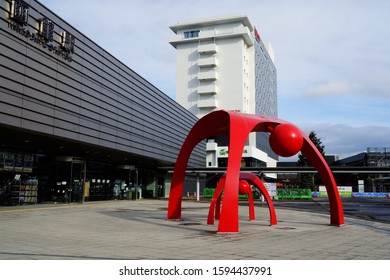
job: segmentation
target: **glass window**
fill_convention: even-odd
[[[185,31],[184,34],[184,38],[190,38],[199,37],[200,30],[193,30],[191,31]]]

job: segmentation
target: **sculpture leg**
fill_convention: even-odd
[[[343,209],[340,197],[338,191],[336,182],[330,169],[325,160],[307,136],[304,136],[305,141],[302,148],[303,153],[317,170],[321,177],[324,182],[328,195],[330,210],[330,224],[338,226],[344,225],[344,216]]]
[[[219,218],[220,206],[221,197],[225,181],[225,179],[223,178],[221,178],[217,185],[215,192],[214,192],[212,200],[210,206],[208,216],[208,220],[207,224],[212,225],[214,224],[214,214],[215,212],[215,217],[218,221]],[[218,219],[217,217],[218,215]]]
[[[222,197],[222,193],[221,193],[218,198],[217,200],[215,212],[215,219],[218,220],[220,219],[221,211],[221,205]]]
[[[229,147],[229,156],[224,190],[223,203],[220,220],[218,226],[218,233],[231,233],[239,231],[238,202],[238,195],[239,175],[243,149],[248,135],[250,131],[249,127],[247,126],[243,117],[238,115],[230,118]]]
[[[248,200],[249,216],[249,220],[254,220],[255,218],[254,210],[254,206],[252,190],[250,185],[247,181],[242,179],[241,176],[242,173],[240,173],[239,194],[247,194],[248,196]]]
[[[271,198],[268,193],[268,192],[263,183],[257,176],[252,173],[246,172],[241,172],[240,174],[240,178],[244,179],[252,183],[263,195],[267,203],[269,211],[270,219],[270,225],[276,225],[277,221],[275,209]]]
[[[252,191],[249,191],[248,195],[249,205],[249,220],[255,220],[254,202]]]

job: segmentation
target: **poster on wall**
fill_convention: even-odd
[[[24,157],[23,153],[17,153],[15,154],[14,155],[14,170],[17,172],[22,172],[23,170],[23,163]]]
[[[1,152],[0,150],[0,171],[3,171],[4,169],[4,152]]]
[[[23,171],[29,173],[31,173],[33,170],[33,161],[34,155],[32,154],[24,154],[24,160]]]
[[[4,170],[7,171],[12,171],[14,167],[14,154],[9,152],[4,152]]]

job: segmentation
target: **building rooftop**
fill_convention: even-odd
[[[250,31],[253,31],[253,26],[249,20],[247,16],[240,14],[234,14],[236,15],[231,15],[215,17],[204,18],[200,19],[196,19],[180,21],[176,24],[170,26],[170,29],[175,33],[179,30],[185,29],[189,29],[193,27],[206,26],[208,26],[214,24],[223,24],[236,21],[241,21],[244,25],[244,26],[248,27]]]

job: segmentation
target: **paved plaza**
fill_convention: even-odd
[[[0,207],[0,259],[6,260],[53,259],[65,260],[70,259],[82,260],[117,259],[202,259],[206,260],[217,259],[290,259],[305,260],[352,259],[356,260],[377,259],[390,260],[390,224],[347,217],[345,225],[341,227],[329,226],[329,214],[301,211],[276,207],[278,222],[277,226],[269,226],[269,217],[267,205],[256,201],[256,221],[248,221],[248,206],[240,205],[240,234],[216,234],[217,222],[214,226],[207,225],[207,217],[209,202],[183,201],[183,221],[170,221],[166,219],[167,211],[167,200],[142,200],[134,201],[112,201],[65,205],[56,204],[8,207]]]

